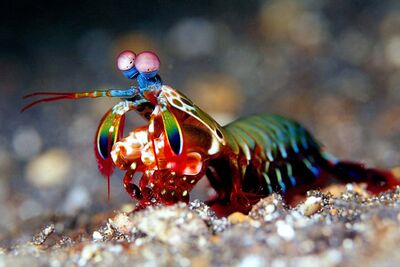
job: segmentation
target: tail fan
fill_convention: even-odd
[[[114,170],[114,167],[110,153],[113,146],[115,142],[122,138],[123,134],[123,130],[125,121],[125,115],[115,114],[111,108],[103,117],[96,132],[96,136],[94,142],[94,147],[95,155],[99,170],[102,175],[107,178],[108,190],[108,198],[110,198],[110,178]]]
[[[398,185],[400,185],[400,180],[392,171],[373,168],[367,168],[362,164],[351,162],[343,161],[339,161],[332,165],[332,172],[344,182],[363,182],[367,183],[367,190],[375,194],[391,189],[392,189]]]

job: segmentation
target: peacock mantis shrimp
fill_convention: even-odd
[[[289,197],[295,192],[327,185],[333,178],[342,182],[366,182],[370,191],[375,193],[395,187],[399,182],[391,171],[366,168],[361,164],[337,160],[322,150],[320,145],[306,129],[296,122],[278,115],[260,114],[237,120],[223,127],[180,92],[164,84],[158,74],[160,63],[158,56],[148,51],[137,54],[128,50],[121,53],[117,59],[117,66],[128,79],[136,80],[137,85],[126,89],[97,90],[79,93],[39,92],[24,96],[28,98],[36,96],[46,96],[25,106],[22,112],[39,103],[67,99],[107,97],[120,97],[122,101],[109,110],[102,119],[97,130],[95,140],[95,154],[100,172],[110,180],[114,165],[126,172],[123,181],[125,189],[131,197],[137,200],[139,209],[154,204],[172,204],[180,201],[188,202],[191,191],[201,178],[207,177],[211,186],[217,194],[207,203],[221,214],[225,214],[235,211],[248,212],[254,203],[273,192],[280,192]],[[125,114],[133,109],[147,121],[147,125],[135,129],[124,138],[123,133]],[[136,184],[135,179],[136,173],[141,175]]]

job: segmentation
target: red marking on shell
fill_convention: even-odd
[[[135,61],[136,55],[133,51],[129,50],[125,50],[118,55],[117,60],[117,65],[118,69],[122,71],[131,69],[135,65]]]
[[[138,54],[135,61],[135,66],[139,72],[145,73],[159,70],[160,65],[160,61],[158,57],[155,53],[149,51],[145,51]]]

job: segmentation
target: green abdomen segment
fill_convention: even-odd
[[[236,121],[224,127],[226,131],[226,135],[227,145],[238,158],[239,166],[243,174],[242,181],[242,186],[244,191],[260,194],[269,194],[272,192],[284,192],[289,188],[297,185],[311,182],[319,176],[320,172],[320,162],[326,162],[320,152],[320,147],[314,138],[299,124],[293,121],[277,115],[265,115],[252,116]]]

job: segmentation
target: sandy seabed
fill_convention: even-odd
[[[262,200],[254,206],[248,215],[235,213],[227,217],[218,218],[208,206],[198,200],[187,204],[179,203],[173,206],[154,206],[138,212],[126,213],[119,211],[90,217],[86,223],[79,224],[79,218],[74,218],[75,223],[71,223],[71,218],[48,219],[47,223],[32,236],[32,241],[6,248],[0,249],[0,266],[187,266],[382,266],[396,266],[400,259],[400,255],[397,251],[400,240],[400,187],[376,196],[371,196],[358,185],[349,184],[345,186],[334,186],[325,191],[309,191],[306,198],[295,207],[290,207],[285,204],[280,195],[274,194]]]

